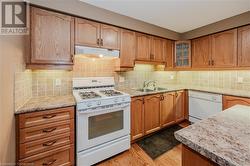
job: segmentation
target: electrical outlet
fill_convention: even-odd
[[[237,80],[238,83],[243,83],[243,77],[238,77]]]
[[[61,79],[55,79],[55,86],[58,86],[56,87],[61,86]]]

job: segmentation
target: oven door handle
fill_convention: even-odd
[[[94,113],[99,112],[110,110],[114,110],[119,109],[120,110],[125,108],[131,105],[130,104],[129,102],[128,104],[120,106],[120,107],[105,108],[97,109],[88,109],[85,111],[78,110],[79,113],[82,114]]]

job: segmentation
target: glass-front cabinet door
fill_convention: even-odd
[[[187,68],[191,67],[191,42],[189,41],[176,41],[175,44],[175,67],[178,68]]]

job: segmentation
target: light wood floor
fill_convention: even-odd
[[[129,150],[115,156],[98,164],[98,166],[181,166],[181,145],[178,145],[172,149],[163,154],[154,160],[151,159],[136,143],[134,143]],[[189,126],[188,125],[188,123],[183,123],[179,125],[183,127]]]

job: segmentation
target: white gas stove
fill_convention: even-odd
[[[77,104],[77,165],[81,166],[85,166],[92,165],[103,160],[119,153],[130,148],[130,97],[128,94],[118,91],[114,90],[114,85],[115,85],[113,77],[87,77],[83,78],[73,78],[73,94],[76,100]]]

